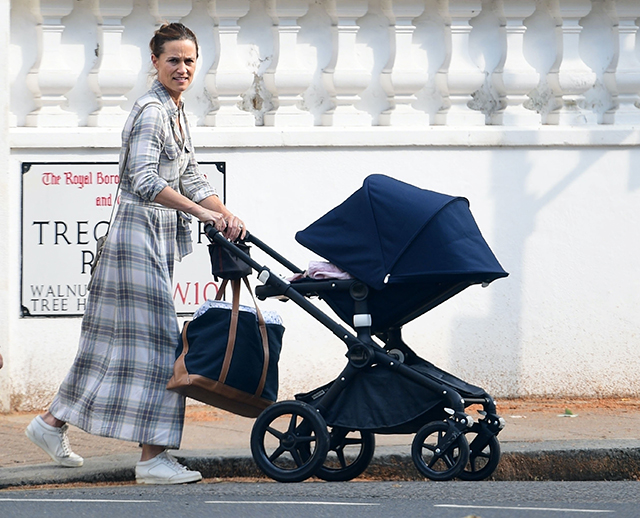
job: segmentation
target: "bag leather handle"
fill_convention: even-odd
[[[234,280],[232,283],[233,298],[232,299],[232,309],[230,325],[226,350],[219,378],[220,383],[225,383],[229,370],[233,354],[237,332],[239,308],[239,298],[240,284],[239,280]]]
[[[237,331],[239,311],[240,291],[241,286],[240,279],[232,280],[232,311],[229,331],[227,345],[219,379],[220,383],[224,383],[228,374],[234,350]],[[268,336],[264,319],[253,294],[247,277],[243,277],[242,279],[253,300],[263,347],[263,367],[260,379],[254,395],[259,396],[262,392],[266,383],[269,363],[269,351]],[[216,300],[220,300],[228,283],[225,279],[219,289]]]
[[[258,325],[262,340],[263,346],[263,356],[264,358],[262,374],[255,394],[258,395],[262,393],[266,382],[270,357],[267,331],[265,322],[261,312],[256,302],[247,277],[243,277],[244,283],[252,298],[258,319]]]

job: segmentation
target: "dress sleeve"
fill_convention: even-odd
[[[191,143],[189,141],[188,165],[185,171],[181,176],[180,182],[182,194],[197,203],[210,196],[217,195],[216,191],[200,172]]]
[[[129,136],[129,142],[130,146],[126,171],[131,188],[134,194],[147,201],[153,201],[158,194],[168,185],[167,181],[159,176],[158,170],[162,148],[166,135],[166,127],[164,123],[161,107],[153,104],[144,107]]]

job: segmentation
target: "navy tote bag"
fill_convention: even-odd
[[[267,407],[277,400],[278,384],[278,365],[284,328],[281,324],[265,323],[260,310],[255,305],[256,313],[239,310],[240,289],[241,279],[231,281],[234,293],[231,307],[211,307],[192,321],[185,323],[177,349],[173,375],[166,388],[208,404],[247,417],[256,417]],[[245,284],[251,293],[248,280],[243,278]],[[225,291],[222,286],[219,296]]]

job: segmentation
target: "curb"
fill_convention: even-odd
[[[603,481],[640,480],[640,448],[614,448],[610,449],[590,449],[508,452],[503,453],[499,466],[489,480],[498,481]],[[133,482],[135,478],[134,466],[138,458],[134,455],[115,455],[88,459],[82,468],[65,468],[50,464],[43,464],[0,469],[0,489],[46,485],[55,485],[77,483]],[[185,454],[174,453],[187,467],[200,471],[205,479],[256,478],[270,481],[258,468],[249,454],[243,453],[222,455],[202,452],[185,452]],[[375,456],[363,476],[371,481],[425,481],[413,464],[410,454],[382,453]]]

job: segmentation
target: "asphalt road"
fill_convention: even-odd
[[[268,482],[236,482],[202,483],[184,486],[150,486],[122,485],[11,491],[0,491],[0,515],[4,518],[31,518],[35,516],[65,517],[69,516],[123,518],[203,517],[266,518],[317,518],[321,517],[378,518],[416,517],[433,518],[539,518],[594,517],[638,518],[640,514],[640,482],[634,481],[610,482],[366,482],[332,483],[312,482],[293,484],[283,484]]]

